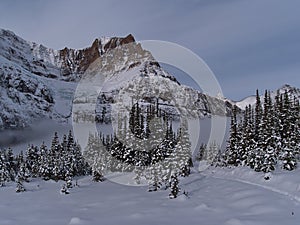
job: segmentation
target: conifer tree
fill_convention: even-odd
[[[238,138],[237,119],[237,108],[235,105],[232,110],[231,121],[230,130],[230,134],[228,143],[226,151],[226,158],[225,160],[227,165],[232,165],[237,166],[238,164]]]
[[[26,166],[25,162],[23,163],[21,163],[19,168],[17,176],[19,180],[27,182],[29,182],[29,179],[28,179],[30,175],[30,174],[27,167]]]
[[[204,156],[206,149],[207,146],[203,143],[201,143],[198,154],[196,156],[196,160],[199,161],[203,160],[204,158]]]
[[[27,191],[26,190],[24,186],[23,183],[24,180],[20,177],[18,175],[17,179],[16,192],[18,193]]]
[[[157,165],[152,165],[151,168],[150,173],[150,177],[148,178],[149,186],[148,190],[149,192],[156,191],[160,188],[162,184],[161,177],[161,172],[159,163],[155,164]]]
[[[176,174],[174,174],[171,176],[170,185],[170,192],[169,197],[170,199],[177,198],[178,195],[180,191],[179,186],[179,182],[178,178]]]
[[[0,150],[0,186],[5,186],[5,182],[7,182],[11,180],[10,177],[10,172],[7,162],[6,155],[6,151],[2,150],[1,152]]]
[[[282,168],[289,171],[294,170],[297,166],[297,162],[295,157],[293,153],[293,151],[289,144],[287,144],[283,149],[281,155],[280,154],[280,158],[282,161]]]
[[[177,142],[174,150],[172,154],[175,156],[173,156],[174,160],[173,164],[174,171],[171,172],[176,173],[177,173],[182,176],[188,176],[190,173],[190,167],[193,165],[190,165],[191,159],[191,144],[189,138],[188,128],[187,121],[182,121],[178,137],[178,141]]]
[[[256,90],[256,96],[255,113],[255,141],[257,142],[259,140],[259,136],[261,131],[261,126],[262,126],[261,122],[262,116],[262,108],[259,92],[260,91]]]
[[[274,115],[273,107],[270,95],[270,92],[265,91],[265,95],[264,102],[264,106],[262,122],[261,140],[259,141],[262,145],[263,156],[263,160],[261,168],[261,171],[267,173],[272,171],[275,170],[275,166],[277,162],[276,147],[275,140],[274,123],[275,119],[274,118],[273,119]]]
[[[17,170],[16,160],[14,156],[13,152],[11,148],[8,148],[7,153],[6,151],[6,156],[7,166],[10,178],[11,181],[15,181],[16,174]]]

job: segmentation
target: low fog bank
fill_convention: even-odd
[[[27,148],[28,144],[33,144],[39,146],[44,142],[49,148],[53,137],[55,132],[58,132],[59,137],[62,138],[63,134],[68,134],[69,130],[73,130],[72,124],[60,123],[50,120],[44,120],[34,123],[31,127],[22,129],[6,130],[0,132],[0,148],[6,148],[11,147],[16,154],[22,150],[25,151]],[[200,120],[189,120],[189,127],[190,139],[192,146],[192,152],[195,154],[199,148],[202,143],[207,144],[209,139],[211,130],[211,118],[205,118]],[[79,127],[74,127],[77,131],[75,137],[77,139],[83,135],[86,140],[80,144],[86,145],[87,141],[88,133],[90,133],[90,125],[80,124]],[[229,130],[230,121],[227,117],[226,133],[222,143],[216,143],[223,149],[225,148]],[[110,133],[114,133],[110,129],[106,128],[112,126],[104,125],[104,130]],[[97,130],[102,132],[104,131],[100,129]],[[81,146],[83,150],[85,146]]]
[[[64,134],[67,134],[70,129],[73,127],[69,124],[58,123],[52,120],[44,120],[36,122],[29,127],[21,129],[16,129],[4,130],[0,132],[0,148],[6,148],[11,147],[14,152],[20,152],[21,150],[25,151],[28,145],[28,144],[41,145],[43,141],[49,146],[52,138],[55,132],[58,132],[59,137]]]

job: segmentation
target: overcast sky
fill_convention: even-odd
[[[184,0],[154,0],[118,1],[114,0],[100,1],[93,0],[55,1],[8,0],[0,2],[0,27],[14,31],[18,35],[27,40],[34,41],[55,49],[66,47],[81,48],[89,46],[96,37],[105,36],[124,36],[131,33],[135,36],[136,40],[161,40],[174,42],[188,48],[204,59],[216,76],[223,90],[225,96],[237,100],[255,93],[255,89],[276,89],[286,83],[300,87],[300,1],[296,0]]]

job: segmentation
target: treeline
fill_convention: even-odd
[[[75,142],[71,130],[68,135],[64,135],[61,142],[57,134],[55,132],[50,149],[44,143],[40,146],[29,145],[24,155],[22,151],[18,154],[14,155],[11,149],[1,150],[0,155],[0,185],[4,186],[6,182],[14,181],[17,182],[17,186],[16,191],[18,192],[26,190],[25,189],[22,182],[29,182],[31,178],[36,178],[38,177],[47,180],[51,179],[56,181],[61,180],[66,181],[67,186],[71,187],[73,177],[91,174],[91,168],[84,159],[82,155],[80,146]]]
[[[224,166],[234,165],[235,166],[248,166],[256,171],[262,171],[266,173],[274,170],[278,167],[287,170],[294,170],[299,162],[300,142],[300,114],[299,99],[290,97],[288,92],[282,93],[278,92],[273,101],[270,92],[266,91],[262,103],[258,91],[256,92],[256,103],[254,107],[250,105],[246,107],[245,111],[240,116],[234,107],[231,120],[230,135],[227,148],[223,154],[219,163]]]

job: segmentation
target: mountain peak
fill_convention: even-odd
[[[108,51],[109,49],[113,49],[117,47],[118,46],[135,42],[135,40],[132,34],[131,34],[127,35],[127,36],[123,38],[124,37],[114,37],[110,38],[110,40],[105,43],[104,48],[103,46],[104,51]]]

